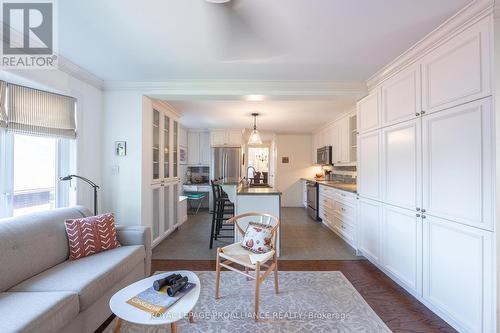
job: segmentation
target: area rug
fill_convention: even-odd
[[[221,275],[220,299],[214,299],[215,281],[215,272],[197,272],[201,283],[201,291],[199,300],[194,310],[194,323],[190,324],[186,318],[177,322],[179,333],[230,333],[234,332],[249,333],[298,333],[311,332],[320,333],[343,332],[347,333],[354,332],[379,333],[391,331],[375,313],[342,273],[337,271],[309,272],[289,271],[279,272],[280,293],[275,295],[272,274],[261,284],[261,294],[260,309],[263,320],[255,323],[253,316],[255,281],[247,281],[245,277],[235,272],[223,271]],[[170,327],[149,327],[123,322],[121,332],[128,333],[160,333],[170,332]],[[105,330],[104,333],[111,333],[115,325],[116,317]]]

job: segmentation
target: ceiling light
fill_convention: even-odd
[[[256,113],[252,113],[252,115],[254,118],[254,125],[253,130],[250,136],[248,141],[248,145],[261,145],[262,143],[262,141],[259,133],[256,126],[256,117],[260,114]]]
[[[264,95],[256,94],[248,94],[250,95],[245,95],[244,98],[247,101],[263,101],[264,99]]]

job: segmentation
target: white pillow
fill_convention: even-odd
[[[249,222],[242,241],[241,242],[241,246],[255,253],[266,253],[272,250],[272,242],[273,234],[272,232],[273,226],[269,225],[262,224],[254,222]]]

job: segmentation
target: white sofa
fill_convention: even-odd
[[[149,228],[116,226],[118,237],[121,247],[100,253],[74,261],[69,261],[68,241],[64,225],[66,219],[79,218],[91,215],[90,211],[83,207],[77,206],[0,220],[0,332],[35,332],[39,333],[66,332],[74,333],[85,332],[94,332],[111,314],[108,302],[112,295],[120,289],[150,274],[151,254],[151,234]]]

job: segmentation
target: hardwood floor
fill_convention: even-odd
[[[453,328],[424,306],[367,260],[279,260],[279,271],[341,271],[378,315],[393,332],[420,332],[424,333],[439,332],[457,332]],[[158,271],[186,269],[196,271],[215,271],[215,260],[152,260],[152,271]]]

